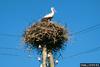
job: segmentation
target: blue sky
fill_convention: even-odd
[[[57,21],[60,24],[68,27],[69,34],[70,33],[74,33],[76,32],[84,29],[97,24],[100,24],[100,0],[0,0],[0,67],[39,67],[39,63],[36,58],[37,54],[36,56],[35,50],[31,58],[29,58],[29,54],[22,49],[21,45],[23,45],[22,41],[21,40],[21,36],[19,35],[22,35],[24,30],[31,24],[41,19],[45,14],[49,13],[50,9],[52,6],[55,7],[56,11],[55,18],[54,16],[53,21]],[[79,67],[80,65],[80,63],[100,63],[100,49],[97,50],[92,52],[79,54],[81,52],[88,51],[95,48],[100,47],[100,29],[99,25],[96,29],[89,32],[84,32],[76,35],[70,36],[70,39],[67,45],[67,47],[65,47],[65,50],[61,52],[63,57],[64,58],[60,58],[58,65],[55,67]],[[75,55],[78,54],[80,55]],[[10,49],[11,48],[13,49]],[[16,48],[18,49],[15,49]],[[72,56],[73,55],[75,56]]]

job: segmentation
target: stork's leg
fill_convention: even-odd
[[[47,19],[51,21],[53,17],[50,17]]]

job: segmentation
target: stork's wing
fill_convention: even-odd
[[[52,13],[50,13],[46,15],[45,14],[44,18],[51,17],[53,16]]]

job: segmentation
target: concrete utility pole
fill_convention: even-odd
[[[52,52],[47,53],[51,56],[49,58],[48,56],[50,63],[50,67],[54,67],[54,61],[53,57]]]
[[[47,66],[46,60],[47,62],[47,51],[46,47],[43,47],[42,55],[43,59],[42,62],[43,60],[42,65],[43,67],[47,67],[46,64]]]
[[[43,60],[42,60],[43,62],[42,62],[42,67],[54,67],[54,59],[53,58],[52,52],[49,52],[47,56],[47,52],[45,47],[43,48],[43,53],[42,53]],[[47,63],[47,60],[49,61],[49,64]],[[47,66],[47,64],[49,65]],[[48,55],[49,55],[49,56]],[[48,58],[47,58],[48,57]]]

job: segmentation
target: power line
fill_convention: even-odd
[[[0,33],[0,36],[4,36],[11,37],[21,37],[21,35],[14,34],[4,33]]]
[[[71,34],[69,34],[69,36],[78,35],[78,34],[88,32],[98,29],[99,26],[100,28],[100,24],[95,24],[97,25],[90,26],[81,30]],[[10,33],[6,34],[8,33],[0,33],[0,36],[4,36],[13,37],[21,37],[23,35],[12,34],[8,34]]]
[[[95,52],[100,50],[100,46],[89,50],[78,53],[76,53],[76,54],[65,57],[62,58],[66,59],[74,57],[81,55],[90,53]],[[12,56],[19,56],[21,55],[7,53],[0,53],[0,55],[6,55],[9,56],[7,55]],[[6,48],[5,47],[5,49],[6,49]],[[11,47],[11,49],[12,49],[12,48]]]
[[[100,27],[100,24],[97,24],[86,28],[74,33],[68,35],[70,36],[77,35],[77,34],[89,32],[100,28],[97,27]]]
[[[88,32],[98,29],[99,26],[100,28],[100,24],[96,24],[98,25],[89,26],[91,27],[86,28],[74,33],[68,35],[72,36],[75,35],[82,33]],[[100,47],[95,47],[97,48],[94,48],[90,50],[78,53],[70,56],[64,58],[69,58],[77,56],[84,54],[90,53],[93,52],[100,50]],[[3,34],[5,33],[1,34],[0,32],[0,36],[4,36],[15,37],[21,37],[21,35],[9,34]],[[14,56],[18,56],[20,55],[6,53],[0,53],[0,55],[5,55]],[[17,48],[10,48],[4,47],[0,47],[0,49],[7,49],[16,50],[20,50]]]
[[[85,51],[72,55],[64,58],[70,58],[81,55],[90,53],[95,52],[100,50],[100,46],[95,48],[94,48],[90,50]]]
[[[4,47],[0,47],[0,51],[1,49],[12,50],[21,50],[18,48],[14,48]]]
[[[27,56],[22,56],[18,54],[14,54],[8,53],[0,53],[0,56],[9,56],[18,57],[22,57],[23,59],[27,58],[31,58],[33,57]]]
[[[0,53],[0,55],[12,56],[21,56],[16,54],[5,53]]]

